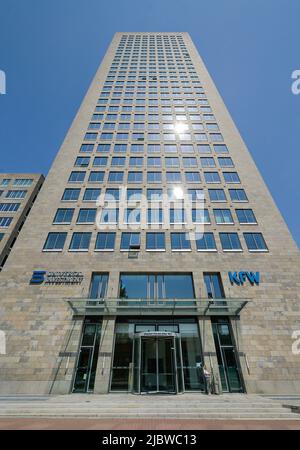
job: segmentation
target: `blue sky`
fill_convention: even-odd
[[[109,43],[116,31],[188,31],[196,45],[272,194],[296,240],[300,245],[300,219],[299,208],[294,205],[299,198],[300,136],[300,95],[293,95],[291,91],[291,72],[300,68],[299,33],[300,0],[176,0],[116,0],[109,2],[98,0],[0,0],[0,68],[7,74],[7,95],[0,96],[0,141],[1,157],[0,172],[38,172],[47,173]]]

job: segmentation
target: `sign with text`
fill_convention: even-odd
[[[84,277],[82,272],[56,272],[38,271],[34,271],[31,278],[30,283],[35,285],[39,284],[52,285],[62,285],[81,284]]]
[[[238,272],[228,272],[229,279],[231,284],[235,284],[239,286],[244,284],[247,280],[251,283],[249,284],[255,285],[253,284],[259,285],[260,281],[260,274],[259,272],[245,271],[240,271]]]

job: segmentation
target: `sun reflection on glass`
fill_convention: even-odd
[[[175,123],[174,128],[175,132],[178,133],[182,133],[186,131],[187,129],[188,131],[188,126],[185,124],[180,122],[176,122],[178,123]]]
[[[179,199],[183,199],[183,189],[181,187],[177,186],[178,187],[174,187],[173,190],[174,197],[179,200]]]

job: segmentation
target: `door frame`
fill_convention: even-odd
[[[134,336],[132,360],[132,393],[137,394],[149,395],[154,394],[176,394],[184,392],[184,381],[182,391],[179,391],[178,382],[178,377],[177,372],[178,370],[176,354],[177,349],[176,344],[176,339],[179,339],[180,343],[179,347],[180,351],[181,370],[182,374],[181,373],[182,380],[184,380],[181,344],[180,333],[157,331],[151,332],[143,332],[135,333]],[[142,390],[141,381],[142,355],[142,339],[155,339],[156,343],[156,364],[157,390],[151,392]],[[159,374],[158,365],[158,339],[172,339],[171,345],[172,357],[172,367],[174,379],[174,392],[166,391],[160,391],[159,388],[158,378]],[[136,355],[135,354],[136,351],[138,351],[138,383],[137,381],[138,388],[136,391],[133,386],[136,384],[134,379],[135,375],[135,359]]]

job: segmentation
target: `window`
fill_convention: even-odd
[[[252,209],[236,209],[235,212],[236,210],[237,217],[240,224],[257,224],[257,222],[254,214]]]
[[[0,233],[0,242],[1,242],[5,235],[5,233]]]
[[[126,158],[124,157],[113,157],[112,159],[111,166],[115,167],[117,166],[121,167],[125,165],[125,162]]]
[[[120,279],[120,290],[119,294],[121,298],[134,299],[148,299],[191,299],[195,298],[192,275],[190,274],[121,274]]]
[[[108,281],[108,274],[93,274],[90,289],[89,298],[94,299],[100,299],[105,297],[106,296]]]
[[[166,179],[167,183],[180,183],[181,181],[181,173],[179,172],[166,172]]]
[[[200,201],[201,201],[205,198],[204,197],[203,189],[188,189],[188,192],[189,200],[193,202]]]
[[[59,251],[63,250],[63,249],[67,235],[67,233],[65,232],[52,232],[48,234],[46,241],[43,248],[43,251]]]
[[[189,233],[186,233],[182,232],[176,233],[172,232],[171,235],[171,246],[172,250],[177,250],[182,251],[187,250],[191,250],[191,246],[189,237]]]
[[[77,223],[86,223],[91,224],[95,223],[97,210],[93,208],[94,209],[80,209],[77,219]]]
[[[167,153],[177,153],[177,146],[175,145],[165,145],[164,148],[164,152]]]
[[[268,249],[263,236],[262,233],[244,233],[244,237],[247,247],[249,251],[268,251]]]
[[[61,209],[58,209],[55,215],[53,223],[56,224],[70,224],[72,220],[74,212],[74,209],[70,208],[63,208],[65,209],[59,208]]]
[[[102,140],[112,140],[113,137],[113,133],[101,133],[100,138]]]
[[[179,167],[179,158],[177,157],[168,157],[166,158],[165,159],[165,163],[166,167],[170,168],[173,167]]]
[[[159,208],[152,208],[147,210],[147,218],[148,224],[162,224],[163,222],[163,209]]]
[[[121,245],[120,249],[123,250],[139,250],[140,248],[140,233],[133,233],[123,232],[121,238]]]
[[[225,193],[223,189],[208,189],[209,196],[211,201],[214,202],[222,202],[226,201],[226,197]]]
[[[90,159],[90,157],[77,157],[76,161],[75,162],[75,166],[85,167],[89,165]]]
[[[124,174],[123,172],[109,172],[108,182],[109,181],[111,183],[121,183],[123,182],[123,178]]]
[[[144,145],[140,144],[132,144],[131,147],[131,152],[134,153],[143,153],[144,151]]]
[[[130,157],[130,167],[142,167],[143,165],[143,157]]]
[[[147,182],[150,183],[161,183],[162,179],[162,175],[161,172],[147,172]]]
[[[160,153],[161,150],[160,145],[156,145],[152,144],[154,145],[148,145],[147,148],[147,153],[151,154],[156,153]]]
[[[12,179],[3,179],[1,182],[1,186],[8,186],[11,180]]]
[[[84,140],[95,141],[97,138],[97,133],[86,133],[84,139]],[[102,133],[101,136],[102,139],[102,135],[105,133]]]
[[[207,209],[192,209],[192,219],[193,223],[201,223],[210,224],[210,218],[209,213]]]
[[[193,167],[197,167],[197,159],[194,157],[183,157],[183,166],[186,168]]]
[[[161,167],[161,158],[159,157],[148,157],[147,160],[147,167]]]
[[[99,144],[97,148],[97,152],[106,153],[108,153],[110,150],[110,144]]]
[[[83,172],[72,171],[68,181],[74,183],[79,183],[83,182],[86,174],[86,172],[82,171]]]
[[[149,250],[156,251],[154,250],[160,251],[165,250],[165,233],[161,232],[154,233],[150,232],[146,232],[146,249]]]
[[[101,189],[95,189],[89,188],[87,189],[86,189],[84,194],[83,201],[96,201],[100,195],[101,193]]]
[[[223,172],[224,179],[226,183],[240,183],[240,180],[238,174],[235,172]]]
[[[213,209],[215,220],[217,224],[232,224],[234,223],[230,209]]]
[[[99,232],[97,235],[95,247],[95,251],[113,251],[115,246],[115,242],[116,234],[115,232]]]
[[[88,251],[90,243],[92,233],[88,232],[75,232],[72,237],[69,249],[71,251]]]
[[[216,299],[220,299],[225,298],[224,290],[223,287],[220,275],[219,273],[205,273],[204,276],[204,280],[206,288],[208,298]]]
[[[234,165],[232,159],[229,157],[218,157],[218,161],[220,166],[223,167],[234,167]]]
[[[210,136],[212,142],[222,141],[224,140],[222,134],[220,133],[211,133]]]
[[[153,202],[157,201],[161,201],[162,199],[163,193],[162,189],[147,189],[147,200],[149,201],[153,201]]]
[[[143,181],[143,172],[135,172],[131,171],[129,172],[128,173],[128,180],[127,178],[128,183],[142,183]]]
[[[118,221],[119,216],[119,212],[118,208],[103,208],[101,215],[101,223],[112,224],[116,224]]]
[[[218,172],[204,172],[204,175],[206,183],[219,183],[221,182],[220,177]]]
[[[102,183],[104,179],[104,176],[105,172],[103,171],[92,171],[89,176],[88,182],[89,181],[91,183]]]
[[[106,157],[95,157],[93,161],[93,166],[106,166],[107,164],[108,158]]]
[[[216,144],[218,145],[214,145],[214,150],[217,154],[228,153],[228,149],[226,145],[224,144]]]
[[[4,228],[8,228],[10,224],[11,223],[13,218],[11,217],[0,217],[0,227]]]
[[[25,190],[9,190],[6,195],[5,198],[20,199],[25,197],[27,193],[27,191]]]
[[[239,238],[237,233],[220,233],[220,239],[223,251],[242,251],[242,249]]]
[[[127,145],[125,144],[117,144],[115,145],[114,146],[114,153],[126,153],[127,151]]]
[[[216,251],[216,245],[214,235],[212,232],[207,232],[203,233],[196,233],[196,246],[198,251]]]
[[[15,179],[13,185],[16,186],[29,186],[33,183],[33,179]]]
[[[199,144],[198,146],[197,144],[197,149],[200,154],[209,154],[211,153],[211,149],[210,145],[206,144]]]
[[[110,202],[114,202],[119,201],[120,195],[120,190],[117,188],[107,188],[105,194],[105,201]]]
[[[80,193],[80,189],[68,189],[70,188],[66,189],[65,190],[62,197],[62,201],[77,201],[79,197]]]
[[[186,172],[185,174],[186,182],[189,183],[199,183],[201,182],[200,173],[198,172]]]
[[[215,163],[214,158],[210,157],[202,157],[200,158],[201,164],[201,166],[204,167],[215,167]]]
[[[229,192],[231,200],[235,202],[248,202],[248,199],[244,190],[245,189],[229,189]]]
[[[0,212],[14,212],[18,211],[19,207],[20,207],[20,203],[0,203]]]
[[[124,214],[124,223],[132,224],[136,224],[140,223],[141,219],[141,210],[138,208],[126,208]]]

